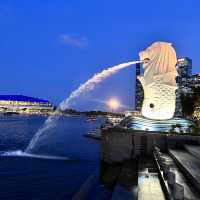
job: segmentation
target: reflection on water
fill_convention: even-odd
[[[104,162],[101,162],[100,169],[100,179],[102,183],[105,187],[111,191],[115,190],[118,186],[125,188],[123,190],[127,191],[129,193],[133,196],[133,198],[137,196],[138,173],[138,161],[136,160],[132,160],[134,161],[125,161],[122,163],[109,164]]]
[[[48,137],[44,136],[37,145],[35,151],[31,154],[24,153],[23,151],[38,128],[43,124],[45,117],[41,117],[31,116],[27,117],[17,116],[0,116],[0,150],[1,154],[0,159],[0,199],[7,200],[65,200],[72,199],[73,196],[84,197],[89,200],[99,199],[104,200],[108,200],[116,194],[120,197],[120,188],[123,188],[133,196],[136,196],[137,184],[138,176],[137,172],[138,164],[137,160],[132,162],[127,161],[122,164],[108,164],[100,161],[100,141],[94,140],[82,136],[86,133],[101,125],[104,119],[100,118],[95,122],[87,122],[86,118],[81,116],[67,117],[61,117],[56,126],[49,132]]]
[[[33,200],[53,200],[57,199],[62,200],[70,199],[73,195],[87,178],[99,165],[99,141],[95,141],[84,137],[82,135],[102,124],[103,119],[99,118],[96,123],[87,123],[85,117],[78,117],[61,117],[56,127],[50,133],[48,138],[44,137],[38,145],[34,154],[39,155],[50,155],[51,157],[78,158],[70,160],[39,159],[28,156],[8,156],[0,157],[0,199],[7,200]],[[43,123],[46,117],[41,117],[31,116],[27,117],[17,116],[0,116],[0,151],[7,152],[19,150],[24,150],[27,145],[34,134]]]
[[[0,157],[23,157],[32,158],[41,159],[56,160],[69,160],[71,159],[67,157],[55,156],[46,155],[38,154],[33,154],[27,153],[23,151],[19,150],[15,150],[17,151],[10,151],[2,152],[0,153]]]

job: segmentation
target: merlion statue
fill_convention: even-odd
[[[144,61],[143,65],[144,69],[144,76],[137,76],[143,86],[144,92],[144,99],[142,107],[142,115],[147,118],[151,119],[160,120],[164,120],[173,118],[175,110],[176,96],[175,92],[177,88],[176,82],[176,78],[177,74],[176,67],[177,60],[175,51],[171,44],[166,42],[156,42],[149,47],[145,50],[139,53],[140,60]]]

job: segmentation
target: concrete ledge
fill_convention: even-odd
[[[155,160],[158,171],[159,176],[163,190],[167,199],[169,200],[173,200],[174,198],[172,194],[172,192],[169,186],[168,185],[163,173],[163,172],[160,165],[159,164],[157,157],[156,157],[154,153],[154,160]]]

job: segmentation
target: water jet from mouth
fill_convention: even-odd
[[[132,61],[130,62],[124,63],[108,68],[97,74],[96,74],[91,78],[83,84],[79,86],[79,88],[72,92],[69,97],[62,101],[55,112],[55,114],[59,112],[59,110],[64,110],[70,107],[70,105],[73,101],[75,99],[84,93],[93,90],[95,86],[101,82],[108,77],[116,73],[120,70],[130,66],[131,65],[139,63],[141,63],[144,61]],[[30,153],[31,153],[42,134],[55,126],[56,122],[59,118],[59,116],[51,116],[49,117],[48,117],[44,124],[36,133],[33,137],[26,149],[25,152]]]

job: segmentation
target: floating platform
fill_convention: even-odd
[[[83,134],[83,136],[94,139],[99,140],[101,140],[101,129],[99,128],[97,128],[91,131],[86,134]]]
[[[89,132],[91,133],[84,134],[83,136],[94,139],[99,140],[101,140],[101,135],[99,134],[93,133]]]

